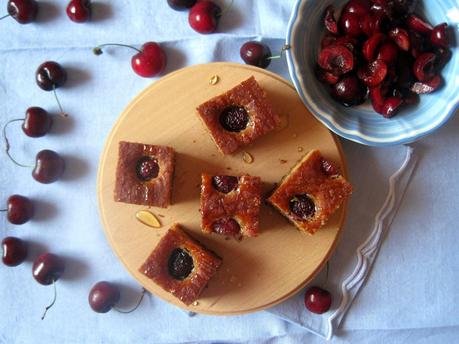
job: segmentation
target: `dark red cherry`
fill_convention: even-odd
[[[197,0],[167,0],[168,5],[173,9],[176,10],[181,11],[186,10],[190,8],[195,5],[196,1]]]
[[[235,106],[230,106],[224,109],[220,115],[219,119],[220,123],[225,130],[232,132],[240,132],[246,128],[249,121],[249,117],[247,112],[244,107],[233,105]]]
[[[233,176],[223,175],[217,175],[212,178],[212,184],[214,188],[220,192],[227,194],[228,193],[236,189],[239,181],[237,177]]]
[[[175,279],[179,280],[183,280],[190,275],[194,267],[193,259],[189,253],[185,250],[181,248],[175,248],[172,252],[169,258],[168,263],[168,270],[170,275]]]
[[[362,30],[360,22],[360,17],[358,14],[350,12],[346,12],[341,15],[341,17],[339,23],[340,28],[342,32],[346,35],[352,36],[353,37],[357,37],[361,35],[362,34]]]
[[[65,270],[65,264],[61,257],[51,253],[46,253],[39,256],[34,262],[32,269],[33,276],[37,282],[43,285],[49,285],[57,281],[61,277]]]
[[[26,115],[22,127],[23,131],[27,136],[32,137],[40,137],[45,135],[50,130],[52,123],[52,119],[50,115],[49,115],[47,111],[39,107],[31,107],[26,110]]]
[[[190,25],[193,29],[199,33],[204,34],[208,34],[212,33],[216,30],[221,12],[221,8],[212,1],[204,0],[200,0],[190,9],[188,20]]]
[[[448,27],[448,26],[445,22],[434,27],[431,33],[430,37],[430,41],[436,46],[443,48],[448,48],[449,44],[447,31]]]
[[[138,178],[144,181],[148,181],[157,177],[159,173],[159,165],[156,159],[153,158],[148,156],[145,156],[140,159],[137,164],[136,169],[137,174]]]
[[[314,286],[307,289],[306,291],[304,300],[305,306],[311,313],[321,314],[326,312],[330,309],[332,301],[332,297],[330,293],[326,290],[319,287]]]
[[[56,88],[60,87],[64,85],[67,79],[67,73],[65,69],[58,63],[53,61],[47,61],[39,66],[36,72],[36,82],[40,88],[46,91],[51,91]]]
[[[119,302],[120,298],[120,292],[119,288],[115,285],[109,282],[102,281],[95,284],[90,291],[88,298],[89,304],[93,311],[100,313],[107,313]]]
[[[435,67],[435,61],[437,56],[433,53],[427,52],[429,53],[423,53],[418,56],[415,61],[413,65],[413,72],[416,78],[420,81],[427,81],[433,78],[436,74]]]
[[[362,47],[362,51],[363,55],[367,61],[373,61],[380,45],[383,43],[386,38],[387,37],[383,34],[381,33],[377,33],[375,34],[365,41]]]
[[[152,42],[147,42],[141,47],[141,51],[134,55],[131,60],[131,65],[134,71],[139,75],[143,77],[152,77],[157,75],[161,73],[165,68],[167,63],[167,59],[166,55],[164,51],[158,43]]]
[[[266,45],[260,42],[254,41],[250,41],[243,44],[240,50],[240,55],[244,62],[247,64],[255,66],[262,68],[266,68],[270,65],[272,55],[270,48]]]
[[[67,6],[66,9],[67,16],[74,22],[79,23],[81,23],[89,21],[91,16],[91,4],[90,0],[71,0]]]
[[[411,14],[406,18],[405,23],[408,27],[410,29],[420,33],[426,34],[430,34],[433,29],[433,28],[430,24],[423,20],[419,17],[413,14]]]
[[[65,168],[65,162],[63,158],[57,153],[51,150],[41,150],[36,156],[36,161],[35,166],[32,173],[33,178],[37,181],[41,183],[46,184],[52,183],[58,180],[63,175]]]
[[[360,67],[357,73],[358,78],[367,86],[372,87],[379,85],[385,78],[387,74],[388,70],[386,63],[382,60],[376,60]]]
[[[390,118],[394,116],[403,102],[402,98],[399,96],[394,96],[386,99],[383,106],[382,111],[383,116],[387,118]]]
[[[212,228],[213,232],[214,232],[221,235],[230,236],[239,236],[241,233],[241,228],[239,224],[235,219],[231,218],[222,218],[218,220],[217,220],[212,224]]]
[[[443,82],[441,76],[437,75],[428,81],[424,82],[417,82],[412,85],[411,90],[413,93],[418,94],[424,94],[431,93],[435,91],[441,86]]]
[[[8,198],[7,203],[7,218],[9,222],[16,225],[20,225],[25,223],[29,221],[33,217],[34,213],[34,207],[32,202],[29,198],[19,195],[13,195]]]
[[[370,98],[373,109],[378,113],[382,113],[385,100],[382,89],[381,84],[380,84],[375,87],[370,88],[369,93]]]
[[[410,47],[410,40],[408,32],[404,29],[402,28],[395,28],[391,30],[388,34],[392,41],[395,42],[400,49],[405,51],[409,51]]]
[[[315,203],[312,198],[305,194],[300,195],[296,195],[290,199],[289,204],[290,211],[294,214],[301,219],[305,220],[309,219],[313,217],[315,213]]]
[[[346,4],[343,10],[343,13],[348,12],[354,13],[362,17],[368,16],[369,14],[370,6],[370,2],[367,0],[351,0],[346,3]]]
[[[26,24],[30,23],[34,21],[37,15],[38,11],[38,3],[34,0],[9,0],[7,4],[7,10],[10,16],[12,16],[15,20],[21,24]]]
[[[398,46],[393,43],[389,41],[385,43],[384,43],[380,46],[379,51],[376,57],[377,60],[381,60],[385,62],[388,66],[394,65],[396,63],[398,55]]]
[[[324,18],[324,25],[327,30],[331,33],[334,34],[338,34],[338,25],[335,18],[334,13],[335,13],[334,8],[331,4],[325,9]]]
[[[341,103],[346,106],[358,105],[364,102],[367,93],[367,89],[360,81],[355,75],[348,75],[342,79],[334,85],[333,85],[331,93],[334,98]]]
[[[354,58],[352,53],[349,49],[344,46],[340,45],[332,45],[325,48],[320,52],[318,62],[319,66],[337,76],[344,74],[350,71],[354,68]]]
[[[324,70],[318,66],[315,71],[316,72],[316,76],[318,79],[320,81],[327,84],[332,85],[336,84],[339,80],[339,76],[337,76],[330,72]]]
[[[12,267],[17,266],[24,262],[27,256],[28,252],[28,246],[26,242],[18,238],[14,237],[7,237],[2,240],[2,247],[3,251],[2,260],[5,265]]]
[[[322,159],[321,164],[321,169],[324,174],[328,176],[335,176],[340,174],[340,172],[338,168],[334,163],[329,160],[325,159]]]

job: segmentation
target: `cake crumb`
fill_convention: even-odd
[[[279,159],[280,164],[284,164],[288,162],[287,160],[283,159]]]
[[[200,304],[198,303],[200,302],[196,301],[192,303],[193,306],[197,306]]]

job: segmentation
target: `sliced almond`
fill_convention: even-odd
[[[219,79],[218,75],[214,75],[214,77],[213,75],[209,81],[210,85],[216,85],[219,81]]]
[[[149,211],[145,210],[141,210],[136,213],[136,217],[138,221],[150,227],[156,228],[160,228],[161,227],[161,223],[160,222],[154,214]]]
[[[246,152],[244,152],[242,158],[245,163],[249,164],[253,163],[254,159],[252,155],[250,153]]]

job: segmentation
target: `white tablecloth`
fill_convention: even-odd
[[[57,107],[51,94],[36,87],[34,76],[37,66],[46,60],[56,60],[68,69],[69,81],[58,93],[70,119],[56,118],[51,134],[39,139],[25,138],[17,124],[8,128],[13,154],[22,162],[33,162],[35,153],[44,148],[53,149],[65,156],[68,165],[63,180],[50,185],[37,184],[32,178],[29,170],[16,167],[1,152],[0,187],[0,202],[5,202],[9,194],[18,193],[31,197],[38,204],[35,220],[22,226],[13,226],[1,215],[2,236],[14,235],[32,242],[31,258],[46,250],[66,257],[67,271],[58,283],[58,301],[44,321],[39,320],[44,307],[52,299],[52,288],[38,285],[31,276],[31,260],[16,268],[0,267],[0,343],[58,342],[63,343],[130,343],[134,342],[159,343],[200,342],[320,343],[325,340],[306,331],[302,326],[282,320],[277,313],[264,312],[234,317],[190,316],[150,295],[137,311],[127,316],[113,312],[103,315],[92,313],[87,303],[87,293],[94,282],[104,279],[122,284],[123,305],[130,305],[136,297],[139,287],[122,266],[107,243],[99,221],[95,191],[98,160],[105,138],[118,116],[133,97],[156,79],[141,79],[130,70],[131,51],[110,49],[101,57],[92,56],[91,47],[108,42],[130,43],[138,46],[149,40],[162,42],[168,56],[167,73],[188,65],[216,61],[240,61],[239,48],[248,39],[263,38],[274,52],[281,48],[293,0],[235,1],[234,8],[222,18],[217,34],[203,36],[189,29],[186,13],[171,11],[164,0],[138,1],[114,0],[96,3],[93,23],[78,25],[68,21],[63,1],[40,1],[41,11],[38,23],[22,26],[10,18],[0,22],[2,33],[0,41],[0,116],[2,126],[7,119],[21,117],[29,106],[40,106],[56,113]],[[459,281],[458,229],[459,189],[458,173],[459,119],[456,115],[443,129],[413,145],[419,157],[417,168],[369,278],[359,293],[332,342],[341,343],[400,343],[454,343],[459,337],[459,300],[456,286]],[[331,272],[343,269],[336,257],[346,252],[346,241],[356,244],[361,238],[351,230],[362,221],[371,224],[371,214],[378,210],[386,195],[388,178],[399,166],[404,157],[405,147],[378,149],[343,141],[345,153],[356,190],[345,234],[331,265]],[[289,78],[285,60],[274,60],[269,69]],[[368,197],[367,205],[362,207],[362,197]]]

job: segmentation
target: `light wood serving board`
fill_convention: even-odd
[[[312,116],[304,106],[292,85],[277,75],[258,68],[232,63],[213,63],[190,67],[167,75],[150,86],[134,99],[119,118],[108,137],[101,157],[98,174],[98,191],[100,214],[107,238],[117,255],[135,279],[152,293],[167,301],[190,311],[218,315],[242,314],[271,307],[298,292],[321,268],[329,258],[336,245],[344,219],[346,206],[342,207],[330,220],[327,225],[312,236],[298,232],[292,225],[272,208],[264,204],[261,213],[261,234],[256,238],[245,239],[240,242],[215,235],[206,235],[200,231],[199,195],[201,172],[238,175],[245,173],[262,177],[266,193],[274,187],[299,159],[311,149],[318,148],[324,156],[340,164],[345,172],[344,159],[339,144],[333,135]],[[228,90],[253,75],[267,92],[275,108],[283,119],[282,129],[267,135],[241,151],[229,156],[222,156],[196,114],[195,108],[205,101]],[[167,209],[149,208],[160,220],[163,228],[155,229],[138,222],[135,217],[136,212],[148,207],[115,202],[113,196],[118,155],[118,143],[123,140],[142,143],[173,146],[176,151],[176,163],[171,206]],[[138,269],[170,226],[176,222],[181,224],[191,235],[223,258],[223,264],[202,294],[198,302],[188,307],[141,274]],[[243,151],[249,152],[255,159],[250,165],[242,160]],[[209,82],[214,75],[220,80],[214,86]]]

